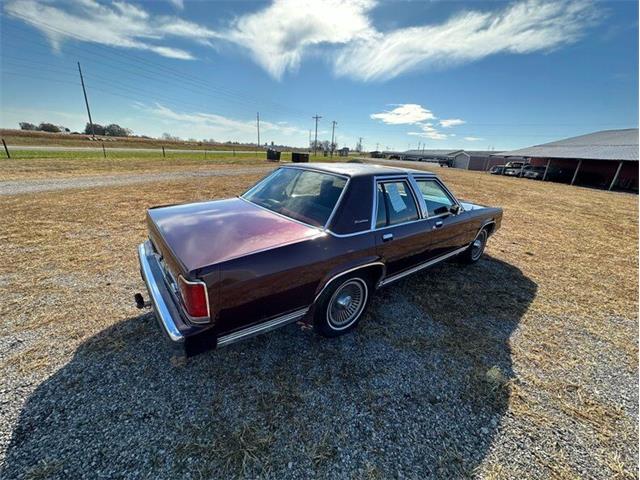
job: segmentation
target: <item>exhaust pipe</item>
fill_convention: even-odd
[[[145,301],[144,298],[141,293],[136,293],[134,296],[134,300],[137,308],[140,309],[151,307],[151,302],[149,301]]]

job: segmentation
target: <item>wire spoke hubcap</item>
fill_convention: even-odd
[[[361,313],[365,304],[367,294],[366,285],[359,279],[353,279],[346,282],[336,290],[330,300],[327,312],[327,319],[330,325],[336,329],[342,329],[346,328],[356,320]]]
[[[482,255],[486,241],[487,236],[486,231],[483,230],[473,242],[472,245],[471,255],[474,260],[478,259]]]

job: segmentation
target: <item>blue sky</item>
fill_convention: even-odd
[[[402,150],[420,145],[426,148],[512,149],[597,130],[638,127],[638,2],[530,1],[502,2],[406,2],[277,0],[273,2],[103,1],[6,0],[2,5],[0,127],[17,128],[18,121],[57,123],[79,131],[87,121],[76,62],[81,61],[95,123],[118,123],[141,135],[158,136],[165,132],[184,138],[255,141],[255,115],[261,112],[261,140],[306,147],[314,113],[320,114],[319,139],[330,139],[332,119],[337,121],[337,143],[352,147],[361,135],[366,149],[387,148]]]

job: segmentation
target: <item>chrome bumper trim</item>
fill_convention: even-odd
[[[138,246],[138,254],[142,277],[145,283],[153,305],[156,317],[171,340],[175,342],[184,342],[184,337],[177,327],[173,317],[171,306],[168,304],[166,298],[171,298],[170,294],[163,282],[162,277],[158,279],[154,273],[152,266],[149,259],[153,255],[148,252],[148,242],[144,242]],[[163,295],[163,290],[167,295]]]
[[[220,347],[225,346],[250,337],[273,330],[299,319],[307,313],[308,308],[303,308],[282,316],[277,317],[271,320],[222,336],[218,338],[217,346]]]

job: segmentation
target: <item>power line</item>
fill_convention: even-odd
[[[91,43],[96,48],[104,52],[101,56],[108,55],[112,61],[152,74],[152,77],[146,77],[155,81],[162,80],[168,81],[167,75],[181,81],[180,88],[185,90],[184,81],[193,87],[206,90],[207,92],[214,91],[232,101],[247,104],[247,100],[252,98],[246,92],[236,91],[221,87],[212,85],[210,81],[206,82],[199,78],[178,72],[165,66],[130,53],[126,57],[106,46],[96,43],[90,38],[55,27],[43,22],[30,19],[19,15],[14,15],[30,23],[38,25],[53,32],[82,41]],[[297,116],[306,117],[306,113],[275,102],[254,98],[255,100],[251,105],[259,103],[270,104],[280,110],[286,110]],[[65,49],[78,50],[82,52],[87,51],[75,46],[66,44]],[[21,35],[28,41],[49,47],[46,43],[38,42],[31,38]],[[132,64],[122,60],[134,59],[136,63]],[[100,66],[105,65],[105,61],[101,61]],[[151,71],[140,65],[146,65]],[[15,25],[7,24],[15,28]]]

